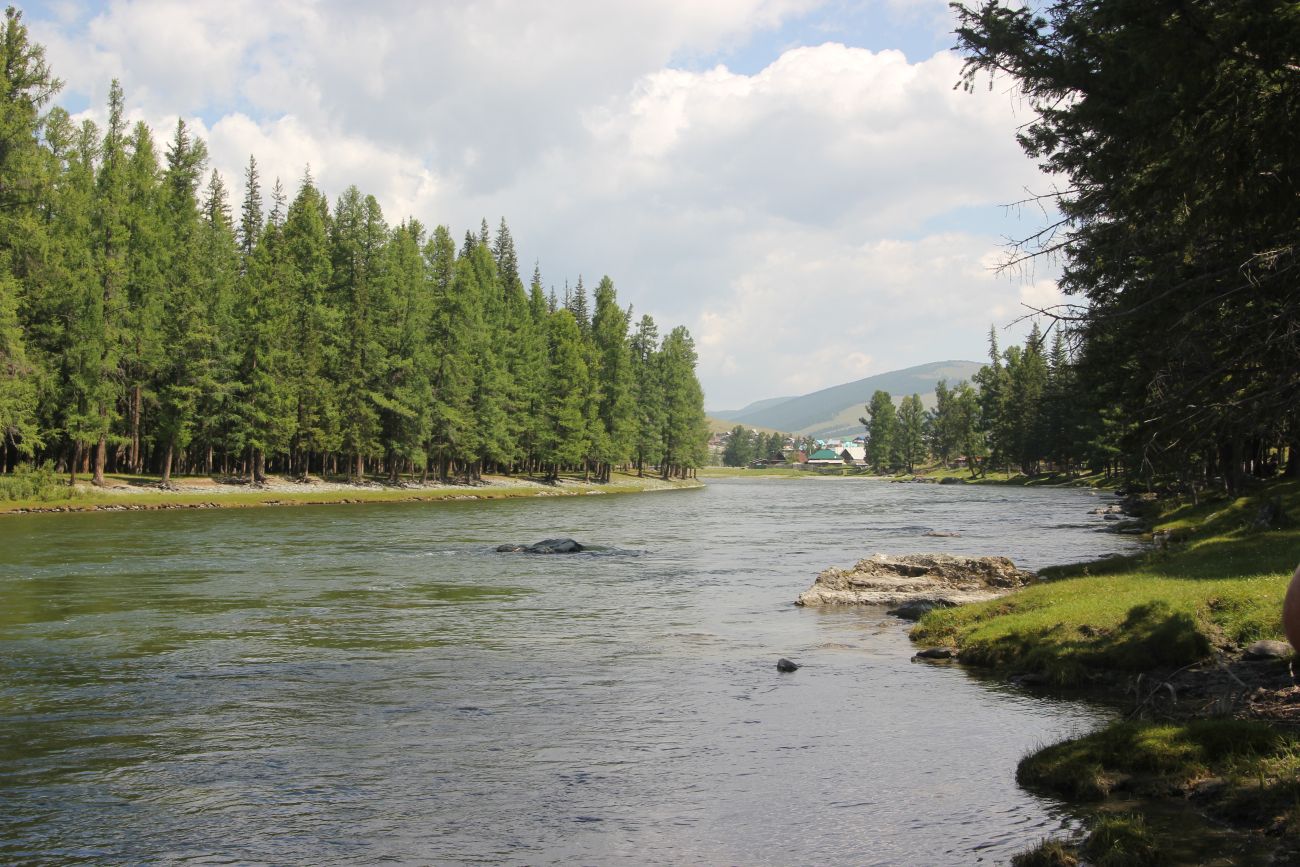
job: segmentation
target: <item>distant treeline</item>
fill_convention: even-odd
[[[787,435],[779,432],[766,432],[749,429],[741,425],[736,425],[729,432],[720,456],[722,464],[729,467],[744,467],[756,461],[779,461],[785,458],[785,445],[788,439]]]
[[[910,470],[928,459],[947,465],[963,462],[975,476],[993,469],[1016,470],[1030,476],[1048,467],[1067,474],[1086,468],[1111,475],[1122,469],[1120,445],[1123,431],[1107,413],[1099,413],[1078,397],[1078,367],[1069,351],[1062,331],[1056,331],[1049,349],[1039,328],[1035,325],[1023,346],[1011,346],[1000,352],[994,331],[990,331],[990,363],[975,375],[973,384],[963,380],[951,386],[943,379],[935,387],[935,406],[927,413],[918,395],[903,398],[896,408],[889,392],[876,391],[861,421],[867,428],[867,462],[877,471]]]
[[[990,363],[976,374],[973,382],[938,380],[933,408],[926,410],[918,394],[903,397],[896,406],[891,393],[877,389],[860,421],[866,428],[866,462],[875,472],[913,471],[918,465],[933,461],[950,467],[962,463],[977,477],[991,470],[1014,470],[1031,475],[1048,468],[1069,474],[1085,468],[1114,475],[1121,470],[1119,443],[1122,431],[1111,418],[1078,400],[1078,370],[1062,331],[1056,331],[1050,345],[1035,325],[1024,345],[999,349],[995,331],[990,330]],[[792,439],[795,451],[817,448],[811,438],[759,432],[736,426],[730,433],[720,459],[726,466],[744,466],[753,461],[778,459],[785,442]]]
[[[106,130],[46,105],[61,86],[12,7],[4,20],[0,115],[0,473],[33,459],[102,482],[105,472],[224,472],[260,479],[268,472],[478,477],[484,471],[546,473],[576,471],[606,479],[616,464],[681,476],[704,461],[707,434],[693,340],[680,326],[661,339],[654,320],[620,307],[608,276],[589,295],[581,279],[559,299],[544,292],[538,268],[524,287],[508,225],[466,234],[459,250],[447,227],[428,230],[413,218],[390,227],[374,198],[349,187],[331,206],[307,172],[291,201],[276,180],[267,217],[256,161],[249,158],[240,212],[233,214],[222,177],[206,170],[207,148],[180,121],[161,158],[147,125],[126,126],[122,88],[111,86]]]

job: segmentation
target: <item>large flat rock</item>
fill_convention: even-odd
[[[878,554],[860,561],[849,570],[832,567],[819,574],[812,587],[798,597],[795,604],[807,606],[837,604],[899,605],[908,602],[924,601],[946,606],[965,604],[999,597],[1036,579],[1034,573],[1016,568],[1010,559],[1003,557],[967,557],[939,554],[914,554],[898,556]]]

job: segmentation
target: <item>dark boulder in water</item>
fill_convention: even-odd
[[[495,551],[505,553],[560,554],[577,553],[585,550],[584,546],[572,539],[568,538],[547,539],[531,545],[504,544],[497,547]]]
[[[788,673],[798,670],[801,666],[786,658],[782,658],[777,661],[776,667],[779,672]]]
[[[943,599],[916,599],[905,602],[894,608],[889,609],[886,613],[905,620],[916,621],[931,610],[942,608],[954,607],[954,604]]]

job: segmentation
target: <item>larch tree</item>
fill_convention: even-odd
[[[868,415],[858,420],[867,427],[867,452],[868,460],[877,474],[892,468],[897,449],[897,412],[891,396],[888,391],[878,390],[873,393],[870,403],[866,407]]]
[[[662,388],[662,402],[660,412],[662,436],[662,456],[659,461],[661,478],[686,477],[694,469],[703,464],[708,433],[707,421],[703,408],[703,393],[695,374],[697,357],[693,340],[684,326],[676,326],[665,339],[659,351],[659,366]]]
[[[588,375],[581,333],[571,311],[561,309],[548,318],[548,372],[546,388],[544,435],[539,450],[542,462],[546,465],[548,478],[555,480],[565,465],[575,465],[584,460],[588,450],[588,427],[583,405]]]
[[[286,372],[291,385],[295,410],[295,426],[290,449],[290,471],[305,476],[311,472],[313,454],[320,455],[322,473],[327,453],[337,450],[339,443],[336,390],[328,375],[333,366],[333,337],[338,331],[339,311],[330,301],[331,265],[328,232],[327,204],[308,171],[286,213],[283,235],[288,281],[278,289],[288,295],[290,310],[289,366]]]
[[[164,232],[168,254],[163,323],[163,342],[166,353],[158,387],[159,415],[156,435],[162,454],[162,485],[169,486],[175,460],[193,439],[204,396],[215,388],[217,338],[205,287],[201,228],[197,191],[207,157],[206,145],[191,136],[183,120],[178,120],[174,137],[167,150],[163,187]]]
[[[24,280],[30,280],[32,251],[44,247],[45,223],[41,218],[40,199],[49,197],[46,155],[39,144],[43,126],[42,109],[61,87],[46,63],[43,47],[31,41],[18,9],[7,8],[0,46],[5,61],[0,71],[0,473],[7,469],[10,449],[18,456],[31,457],[44,442],[38,422],[37,386],[41,375],[34,358],[29,356],[20,310],[24,305]]]
[[[913,471],[917,463],[925,458],[925,411],[919,395],[913,394],[902,399],[897,410],[897,416],[895,450],[898,460],[909,472]]]
[[[243,245],[238,312],[241,354],[239,379],[244,389],[239,403],[240,443],[249,450],[249,474],[254,485],[265,483],[267,456],[288,452],[296,426],[296,401],[290,377],[292,353],[289,340],[293,323],[290,302],[282,287],[291,286],[293,276],[286,249],[281,208],[284,199],[281,192],[271,219],[262,224],[262,204],[255,166],[251,159],[241,217],[241,239],[255,238],[251,247]]]
[[[634,390],[631,349],[628,334],[630,311],[624,311],[618,305],[613,281],[605,275],[595,289],[595,309],[592,322],[592,338],[596,363],[595,376],[599,381],[599,400],[596,407],[596,429],[599,434],[598,447],[594,451],[599,479],[609,481],[614,464],[626,461],[631,455],[635,421]]]
[[[655,462],[663,450],[663,433],[660,414],[664,399],[664,386],[659,353],[659,337],[656,322],[649,315],[643,314],[630,341],[632,384],[635,413],[632,432],[632,453],[638,476],[644,476],[646,467]]]
[[[460,325],[476,314],[471,300],[463,290],[463,277],[459,282],[455,245],[446,226],[438,226],[425,246],[424,255],[432,297],[432,312],[429,329],[429,344],[433,363],[430,374],[431,401],[428,454],[437,462],[439,479],[448,479],[456,462],[467,452],[472,435],[474,420],[471,403],[473,382],[472,367],[475,346]]]

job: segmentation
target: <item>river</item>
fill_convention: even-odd
[[[801,609],[790,604],[820,570],[881,551],[1006,554],[1028,569],[1102,556],[1131,546],[1086,512],[1107,499],[1084,491],[892,484],[858,479],[720,480],[696,491],[481,502],[24,516],[0,518],[0,863],[462,864],[995,864],[1075,820],[1064,806],[1018,789],[1014,764],[1027,750],[1098,725],[1106,711],[1081,703],[1045,699],[966,675],[958,666],[912,663],[906,624],[875,609]],[[550,557],[495,553],[493,546],[559,535],[599,547],[594,554]],[[805,666],[791,675],[775,671],[782,655]],[[925,537],[927,529],[957,532],[957,537]]]

